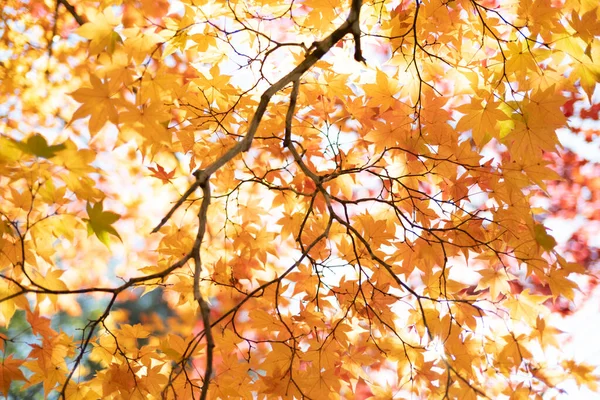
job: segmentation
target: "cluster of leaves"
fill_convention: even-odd
[[[571,274],[587,272],[575,252],[561,253],[541,220],[547,211],[531,205],[544,191],[552,194],[560,175],[548,166],[551,160],[572,164],[566,157],[551,159],[560,146],[556,131],[567,124],[568,99],[592,95],[600,74],[600,7],[593,1],[396,0],[384,1],[83,0],[76,2],[7,0],[0,23],[0,233],[0,394],[36,389],[70,399],[125,398],[407,398],[532,398],[557,394],[569,378],[596,391],[599,378],[593,368],[559,353],[560,331],[553,327],[548,303],[574,301],[576,285]],[[117,309],[117,305],[157,289],[170,311],[142,316]],[[82,318],[69,329],[51,325],[59,310]],[[23,312],[30,330],[24,342],[14,323]],[[81,311],[81,299],[93,299],[98,305],[92,314]]]

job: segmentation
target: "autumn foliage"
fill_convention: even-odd
[[[277,398],[338,399],[510,399],[553,398],[563,393],[567,382],[598,391],[596,368],[559,351],[566,338],[555,325],[556,314],[575,312],[581,301],[579,283],[594,287],[598,253],[582,227],[567,244],[559,244],[544,222],[547,217],[583,215],[591,224],[600,221],[598,170],[574,152],[563,150],[556,132],[570,125],[575,135],[586,130],[571,121],[599,117],[593,94],[600,76],[600,6],[592,0],[393,0],[389,1],[345,0],[5,0],[0,13],[0,394],[10,398],[118,399]],[[582,192],[585,204],[564,195]]]

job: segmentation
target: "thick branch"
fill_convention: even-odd
[[[213,369],[213,350],[215,346],[211,328],[209,316],[210,316],[210,309],[207,302],[200,296],[198,300],[201,315],[203,323],[207,346],[206,349],[206,364],[200,400],[206,400],[208,393],[209,384]]]
[[[200,290],[200,274],[202,269],[201,252],[201,246],[206,229],[207,213],[211,201],[210,184],[205,181],[201,186],[203,190],[203,197],[201,206],[198,213],[199,225],[195,242],[191,253],[195,263],[193,287],[194,297],[198,303],[206,337],[207,346],[206,361],[206,365],[201,393],[200,400],[205,400],[208,394],[208,389],[213,366],[212,366],[214,342],[209,319],[210,313],[210,309],[207,303],[202,296]]]

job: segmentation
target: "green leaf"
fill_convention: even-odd
[[[121,242],[122,240],[118,233],[111,225],[119,219],[121,215],[108,211],[103,211],[102,201],[92,206],[89,202],[86,207],[89,219],[84,219],[87,223],[88,235],[95,234],[102,243],[109,247],[110,242],[109,235],[116,236]]]
[[[46,140],[43,136],[39,134],[35,134],[27,139],[26,143],[20,142],[16,142],[17,146],[23,151],[30,154],[48,159],[54,157],[58,151],[61,151],[67,147],[63,144],[49,146]]]
[[[546,231],[546,228],[541,224],[536,224],[534,228],[535,238],[537,243],[543,248],[548,251],[552,250],[556,245],[556,241],[553,236],[549,235]]]

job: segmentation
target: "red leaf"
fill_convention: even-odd
[[[154,173],[151,175],[161,180],[164,184],[169,183],[171,178],[173,178],[175,171],[175,169],[169,172],[166,172],[164,168],[160,165],[156,164],[157,168],[158,169],[156,169],[152,167],[148,167],[148,169]]]

